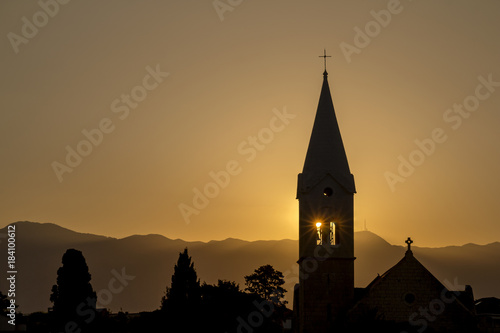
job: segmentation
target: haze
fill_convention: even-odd
[[[359,193],[355,195],[355,230],[367,228],[398,246],[410,235],[418,246],[439,246],[494,242],[500,239],[499,171],[500,41],[500,3],[496,1],[286,1],[220,1],[199,2],[161,1],[75,1],[49,8],[53,16],[36,14],[43,10],[38,2],[0,2],[1,49],[0,132],[2,162],[0,166],[2,226],[20,220],[54,223],[76,231],[120,237],[155,233],[174,238],[205,241],[232,237],[248,240],[298,238],[298,203],[295,197],[297,175],[302,169],[322,82],[323,49],[327,49],[330,87],[351,170]],[[86,156],[70,157],[74,166],[67,165],[68,148],[85,152]],[[204,192],[210,182],[207,199],[196,199],[197,191]],[[22,27],[39,19],[36,31]],[[415,162],[409,167],[400,167],[403,160]]]

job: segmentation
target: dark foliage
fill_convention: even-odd
[[[246,290],[257,295],[266,300],[282,306],[288,302],[282,300],[286,291],[282,286],[285,284],[283,273],[277,270],[276,270],[270,265],[263,265],[255,270],[254,273],[245,277]]]
[[[202,298],[200,312],[200,318],[204,324],[204,328],[212,332],[282,332],[282,321],[291,316],[291,312],[283,305],[279,305],[261,298],[259,295],[246,293],[240,290],[238,285],[234,282],[222,280],[218,280],[216,285],[203,284],[202,289]]]
[[[7,315],[8,311],[7,307],[10,305],[10,302],[6,295],[2,294],[1,290],[0,292],[0,306],[2,307],[2,311],[1,314],[3,315]]]
[[[169,331],[196,331],[199,327],[199,321],[193,319],[193,314],[198,312],[200,307],[201,293],[201,288],[199,279],[197,278],[197,274],[187,248],[185,248],[183,252],[179,253],[179,258],[174,268],[174,272],[171,278],[171,286],[166,288],[166,292],[161,302],[161,309],[164,313],[165,323],[169,328]]]
[[[166,288],[166,293],[161,302],[161,309],[179,312],[189,311],[191,309],[195,308],[199,303],[201,295],[200,294],[200,284],[193,262],[191,262],[191,258],[188,254],[188,250],[186,247],[183,252],[180,253],[177,263],[174,267],[174,273],[171,279],[171,286]]]
[[[285,316],[290,316],[289,312],[284,305],[268,301],[257,294],[243,292],[235,282],[223,280],[219,280],[215,285],[206,284],[200,285],[192,260],[186,248],[179,256],[177,263],[174,268],[171,284],[161,302],[161,311],[150,314],[149,331],[164,330],[170,332],[199,332],[203,331],[216,332],[243,332],[247,331],[258,332],[282,332],[282,322]],[[270,274],[274,278],[279,277],[279,274]],[[136,325],[141,319],[136,317],[135,321]],[[151,325],[154,321],[157,325]]]
[[[162,299],[160,310],[131,314],[124,312],[113,314],[95,309],[86,305],[79,309],[92,310],[92,321],[85,323],[91,316],[82,316],[70,310],[80,306],[83,297],[95,299],[95,293],[92,289],[88,268],[80,251],[68,250],[63,257],[63,265],[58,271],[57,285],[52,288],[51,300],[54,304],[54,311],[47,313],[34,313],[23,318],[22,322],[26,324],[29,331],[42,333],[57,332],[74,332],[141,333],[180,332],[184,333],[199,332],[224,332],[283,333],[283,320],[291,319],[293,313],[283,305],[267,300],[254,293],[248,293],[241,290],[238,284],[232,281],[220,280],[215,284],[200,283],[192,261],[186,248],[179,256],[171,281],[171,285]],[[68,293],[70,286],[80,292]],[[76,326],[64,326],[73,321]],[[56,318],[57,325],[53,325]]]
[[[82,331],[90,330],[89,326],[95,317],[96,294],[93,289],[90,283],[91,275],[82,252],[74,249],[68,249],[62,257],[62,265],[57,272],[57,284],[52,287],[52,291],[50,299],[53,304],[53,325],[55,329],[66,330],[75,330],[82,329]]]

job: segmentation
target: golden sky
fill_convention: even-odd
[[[355,196],[355,230],[363,230],[365,219],[369,230],[400,246],[409,235],[417,246],[439,246],[500,241],[499,187],[500,153],[500,38],[500,2],[491,0],[313,1],[218,0],[214,1],[80,1],[0,2],[0,31],[2,35],[0,59],[1,226],[20,220],[55,223],[77,231],[121,237],[133,234],[159,233],[168,237],[204,241],[234,237],[248,240],[298,238],[298,203],[295,198],[297,174],[301,172],[322,83],[324,47],[331,56],[328,65],[330,87],[348,158],[358,192]]]

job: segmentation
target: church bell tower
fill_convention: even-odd
[[[325,63],[325,71],[323,75],[323,82],[315,119],[302,173],[298,175],[297,199],[299,200],[299,258],[298,262],[300,271],[298,293],[295,297],[295,308],[298,327],[297,331],[301,333],[319,333],[330,331],[339,325],[343,316],[352,305],[354,290],[354,259],[353,220],[353,196],[356,192],[353,176],[350,171],[331,97]]]

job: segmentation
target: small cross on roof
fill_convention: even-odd
[[[411,245],[413,242],[413,241],[409,236],[405,242],[408,246],[408,251],[412,252],[411,251]]]

